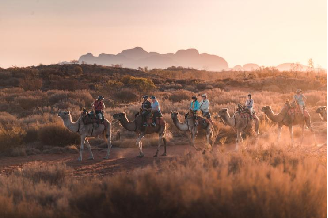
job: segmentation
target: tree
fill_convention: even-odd
[[[78,64],[80,62],[77,60],[71,60],[70,62],[73,64]]]
[[[314,63],[311,57],[308,61],[308,65],[311,71],[315,70],[314,69]]]

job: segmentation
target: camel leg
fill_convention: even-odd
[[[152,157],[157,157],[158,155],[159,150],[161,145],[161,143],[163,139],[163,134],[159,134],[159,138],[158,145],[156,152],[156,154]]]
[[[139,146],[140,154],[136,157],[143,157],[144,155],[142,149],[142,141],[141,141],[144,136],[144,135],[142,132],[137,139],[136,145],[137,144]]]
[[[166,152],[166,138],[163,136],[162,140],[163,138],[164,149],[164,153],[160,156],[166,156],[167,155]]]
[[[292,146],[294,146],[293,132],[293,126],[291,125],[290,124],[289,129],[291,141]]]
[[[90,153],[90,155],[88,159],[89,160],[94,160],[94,158],[93,154],[91,150],[91,146],[87,139],[85,140],[85,144],[86,144],[88,149]]]
[[[197,151],[197,149],[195,146],[195,142],[194,144],[195,139],[195,135],[193,129],[190,129],[189,134],[190,132],[189,140],[190,146],[194,147]]]
[[[78,161],[82,161],[82,155],[84,147],[84,145],[85,137],[83,136],[81,136],[81,141],[80,150],[80,154],[78,160]]]
[[[278,123],[278,130],[277,143],[279,143],[281,135],[282,125]]]
[[[196,132],[194,128],[191,132],[191,143],[194,148],[198,151],[200,150],[195,146],[195,140],[197,132],[197,129]]]
[[[106,137],[108,138],[105,138],[107,145],[107,153],[106,157],[103,158],[105,159],[109,159],[111,147],[112,147],[111,140],[111,138],[109,134],[108,137],[106,133]]]
[[[259,118],[255,115],[253,116],[255,123],[255,129],[256,135],[259,135]]]
[[[235,150],[238,151],[239,149],[239,143],[243,141],[242,137],[241,136],[241,131],[237,130],[237,133],[236,146]]]
[[[316,145],[317,145],[316,136],[311,124],[311,120],[309,117],[306,121],[306,124],[307,126],[310,130],[312,132],[315,144]]]

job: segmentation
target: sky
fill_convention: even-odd
[[[5,68],[13,66],[25,66],[43,64],[50,64],[77,59],[83,54],[90,52],[97,56],[101,53],[117,54],[123,50],[139,46],[148,51],[155,51],[161,53],[171,53],[181,49],[196,48],[201,53],[214,54],[224,58],[228,63],[230,67],[250,63],[254,63],[265,66],[274,66],[284,63],[299,63],[307,65],[311,57],[316,67],[327,68],[327,6],[326,0],[201,0],[54,0],[0,0],[0,67]]]

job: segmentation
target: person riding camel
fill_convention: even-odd
[[[141,114],[142,118],[143,126],[148,126],[147,122],[147,118],[148,116],[151,112],[152,107],[147,95],[143,96],[143,101],[141,107]]]
[[[156,126],[156,118],[162,116],[161,114],[159,102],[157,100],[155,96],[151,96],[152,103],[151,104],[151,111],[153,115],[152,120],[152,126]]]
[[[245,105],[249,111],[251,115],[252,116],[254,112],[254,108],[253,110],[254,104],[254,100],[252,98],[251,94],[248,94],[248,97],[245,103]]]
[[[302,114],[304,115],[305,103],[305,102],[307,98],[302,94],[302,91],[303,90],[299,89],[296,91],[296,95],[294,97],[295,102],[297,103],[299,107]]]
[[[211,115],[210,117],[209,108],[209,100],[207,99],[207,95],[205,94],[202,95],[202,100],[200,104],[200,109],[202,113],[202,116],[208,119],[210,119]]]
[[[196,96],[193,96],[192,99],[190,106],[190,111],[194,114],[192,114],[195,121],[195,125],[198,125],[197,114],[197,113],[199,110],[200,105],[198,101]]]
[[[92,107],[95,112],[96,118],[102,121],[104,121],[104,116],[103,111],[105,108],[105,106],[103,102],[104,98],[103,96],[98,96],[98,97],[92,105]]]

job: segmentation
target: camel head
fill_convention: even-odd
[[[263,107],[262,107],[261,111],[265,113],[266,115],[270,110],[271,112],[271,107],[269,106],[265,106]]]
[[[326,106],[322,106],[322,107],[317,108],[316,113],[319,113],[326,112]]]
[[[224,117],[230,114],[228,114],[228,109],[226,108],[222,108],[224,109],[219,110],[218,115],[218,117]]]
[[[59,111],[57,115],[63,119],[64,121],[64,119],[68,119],[70,116],[70,111]]]
[[[178,114],[180,113],[176,112],[172,112],[171,110],[171,118],[173,119],[177,119],[178,118]]]
[[[120,121],[121,120],[125,117],[126,117],[126,115],[123,111],[122,113],[118,113],[113,115],[113,119]]]

